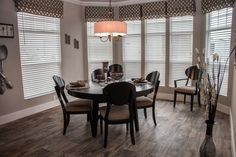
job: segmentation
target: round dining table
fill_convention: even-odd
[[[106,102],[105,97],[103,93],[103,89],[106,85],[110,83],[105,83],[89,82],[86,87],[78,88],[74,87],[70,87],[68,84],[66,87],[68,94],[74,97],[84,99],[88,99],[93,101],[92,114],[92,120],[90,121],[92,126],[92,136],[95,137],[96,137],[97,133],[98,117],[99,103],[103,103]],[[146,82],[148,83],[136,83],[134,84],[136,88],[136,97],[145,96],[151,93],[154,89],[154,85],[150,84],[152,83]],[[136,106],[134,103],[135,111],[134,115],[135,127],[136,131],[139,131],[139,129],[138,115],[137,110],[135,106]]]

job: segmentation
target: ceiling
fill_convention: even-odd
[[[109,6],[109,0],[61,0],[63,1],[72,3],[80,5],[93,6]],[[159,0],[111,0],[111,5],[114,6],[128,5],[132,4],[147,3],[145,2],[161,1]]]

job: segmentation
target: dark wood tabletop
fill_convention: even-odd
[[[71,87],[67,85],[66,88],[68,90],[68,94],[72,95],[72,96],[84,99],[89,99],[99,101],[103,101],[104,99],[103,93],[103,89],[106,85],[105,83],[101,83],[89,82],[88,88],[69,88]],[[137,97],[149,94],[150,93],[153,91],[154,87],[152,84],[148,83],[137,83],[135,84],[136,90],[136,97]]]
[[[92,121],[94,128],[92,133],[94,137],[96,137],[97,131],[97,125],[98,115],[99,103],[104,102],[105,102],[105,98],[103,94],[103,89],[106,85],[106,83],[101,83],[89,82],[87,85],[87,87],[78,88],[74,87],[70,87],[68,84],[66,87],[67,90],[69,95],[73,96],[78,98],[87,99],[93,100],[93,121]],[[136,90],[136,97],[138,97],[150,94],[154,89],[154,86],[148,82],[146,83],[137,83],[135,84]],[[135,125],[136,131],[139,131],[138,116],[136,112],[135,114]]]

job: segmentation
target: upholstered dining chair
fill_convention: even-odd
[[[190,109],[192,113],[193,107],[193,103],[194,95],[197,95],[198,97],[198,101],[199,107],[201,106],[200,97],[200,91],[199,87],[200,79],[200,74],[201,76],[200,69],[196,66],[190,66],[185,70],[185,74],[187,77],[185,78],[174,80],[175,89],[174,90],[174,103],[173,105],[175,109],[176,103],[177,94],[183,94],[184,96],[184,104],[186,101],[186,95],[190,95],[191,97],[191,104]],[[177,83],[181,81],[185,81],[185,85],[183,86],[178,86],[178,84]],[[191,85],[188,84],[190,83]]]
[[[118,73],[123,73],[123,70],[122,65],[118,64],[113,64],[109,66],[109,72]]]
[[[109,66],[108,75],[110,77],[116,80],[118,80],[122,78],[123,76],[123,70],[122,65],[118,64],[113,64]]]
[[[152,108],[152,114],[154,123],[156,126],[155,110],[155,106],[156,98],[159,87],[160,81],[159,82],[160,73],[158,71],[154,71],[150,73],[146,76],[146,80],[147,80],[153,84],[154,86],[154,91],[153,96],[154,97],[150,98],[147,96],[137,97],[136,100],[136,108],[139,109],[143,109],[144,111],[144,115],[146,119],[147,117],[147,113],[146,109],[148,108]]]
[[[55,84],[55,89],[62,108],[63,114],[64,123],[63,134],[64,136],[66,133],[66,131],[70,121],[70,115],[73,114],[87,114],[88,121],[92,119],[92,112],[91,114],[92,106],[92,102],[89,100],[84,99],[78,100],[76,100],[69,102],[64,92],[65,84],[64,80],[59,76],[54,75],[53,78],[54,81],[56,85]],[[92,130],[92,123],[91,125],[91,132]]]
[[[135,94],[136,90],[134,85],[130,83],[126,82],[116,82],[118,83],[113,83],[106,86],[103,90],[103,92],[106,98],[107,102],[107,106],[101,107],[100,110],[100,122],[101,132],[102,134],[103,120],[105,123],[105,128],[104,147],[108,146],[107,145],[108,129],[108,125],[111,124],[125,124],[129,123],[130,125],[130,133],[131,139],[133,146],[135,143],[134,133],[133,126],[133,103],[135,98]]]
[[[95,82],[105,81],[105,75],[103,71],[103,69],[99,69],[101,68],[97,69],[96,69],[92,72],[91,77],[92,81]]]

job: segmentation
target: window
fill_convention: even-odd
[[[141,21],[127,21],[127,34],[125,37],[124,36],[122,41],[123,49],[123,67],[125,78],[141,77]]]
[[[161,85],[164,86],[165,84],[165,66],[166,46],[166,28],[166,19],[152,19],[150,20],[145,20],[145,67],[145,75],[153,71],[159,71],[161,75],[160,76]]]
[[[102,68],[102,62],[107,61],[110,63],[108,64],[112,64],[113,60],[113,55],[112,42],[106,41],[108,42],[102,42],[99,37],[95,36],[94,35],[94,22],[87,22],[87,38],[88,56],[88,72],[89,78],[91,78],[91,74],[95,69]]]
[[[24,94],[24,98],[27,99],[44,95],[54,92],[54,83],[52,79],[53,75],[61,75],[61,66],[60,33],[60,18],[55,18],[49,17],[30,14],[29,13],[17,12],[18,21],[19,41],[20,47],[20,51],[22,74]]]
[[[226,8],[221,10],[210,12],[207,16],[207,30],[206,34],[207,42],[207,48],[208,56],[210,60],[210,64],[212,63],[211,58],[213,57],[209,55],[211,55],[216,52],[220,55],[221,61],[223,63],[225,62],[227,57],[228,57],[230,50],[231,33],[232,15],[232,8]],[[227,95],[228,79],[228,65],[227,67],[221,89],[221,95]]]
[[[170,18],[170,55],[169,76],[169,85],[173,87],[174,85],[174,81],[175,79],[179,79],[185,77],[185,72],[186,68],[192,65],[192,51],[193,31],[193,17],[191,16],[184,16],[182,17],[174,17]]]

